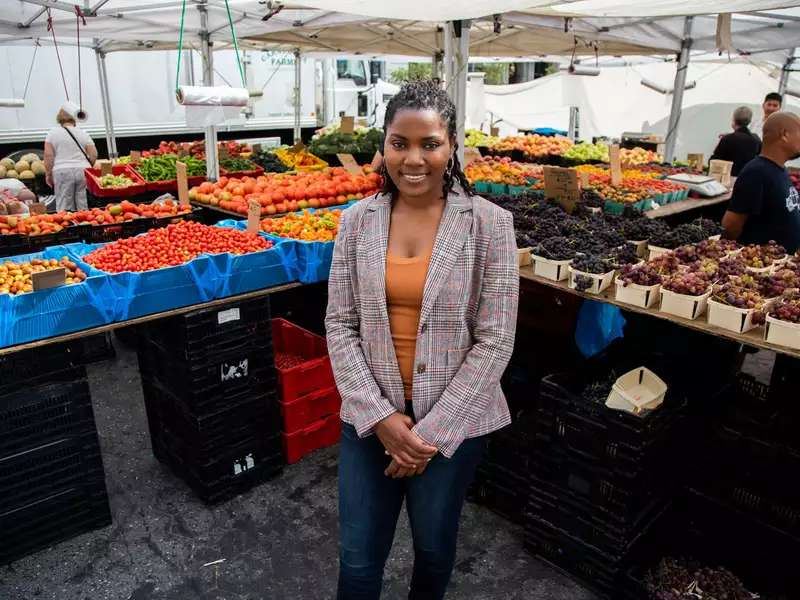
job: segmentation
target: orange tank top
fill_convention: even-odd
[[[411,258],[404,258],[387,255],[386,270],[386,287],[387,309],[391,334],[401,376],[406,400],[412,400],[413,369],[415,356],[417,333],[426,277],[430,255],[429,251],[422,255]]]

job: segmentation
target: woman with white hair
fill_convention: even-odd
[[[97,158],[97,150],[90,136],[76,125],[81,108],[74,103],[67,101],[61,107],[56,118],[58,125],[51,130],[46,137],[44,158],[47,184],[54,189],[57,211],[70,211],[87,209],[87,202],[84,169],[93,166]]]
[[[752,110],[746,106],[741,106],[735,109],[732,118],[732,124],[733,133],[728,134],[721,137],[713,154],[711,160],[717,159],[733,162],[731,174],[737,177],[744,166],[759,154],[761,147],[761,140],[749,130],[749,126],[753,117]]]

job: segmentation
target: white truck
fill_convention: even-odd
[[[38,47],[26,94],[25,87],[34,53],[33,46],[0,45],[0,97],[25,99],[24,108],[0,108],[0,144],[39,145],[55,122],[56,113],[68,94],[71,100],[78,101],[81,97],[89,118],[81,126],[99,141],[105,137],[97,58],[93,49],[80,49],[80,69],[82,85],[80,90],[78,48],[61,46],[59,50],[67,90],[62,83],[58,58],[52,45]],[[186,127],[183,107],[175,99],[177,51],[144,50],[135,52],[113,52],[106,56],[112,119],[116,138],[152,136],[166,139],[171,135],[202,134],[202,129]],[[380,99],[375,84],[381,75],[382,62],[363,60],[306,58],[301,56],[301,128],[321,127],[342,113],[366,119],[372,124],[377,113],[375,102]],[[294,124],[294,55],[290,53],[248,51],[243,53],[247,89],[263,90],[263,96],[253,98],[240,117],[220,127],[220,131],[242,131],[242,138],[249,137],[247,132],[291,129]],[[215,85],[242,86],[233,50],[214,51]],[[197,52],[183,52],[180,81],[185,84],[193,79],[199,86],[201,79],[201,59]],[[324,95],[327,89],[329,96],[328,115],[323,115]],[[329,69],[329,79],[323,82],[325,68]]]

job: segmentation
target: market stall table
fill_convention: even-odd
[[[702,199],[690,198],[663,206],[653,210],[648,211],[644,214],[650,218],[662,218],[676,215],[698,209],[722,204],[730,200],[732,192],[730,191],[726,193],[715,197]]]
[[[280,292],[298,287],[303,284],[293,282],[250,292],[216,299],[203,303],[193,304],[123,321],[119,321],[96,327],[73,332],[66,334],[37,340],[21,344],[0,348],[0,356],[8,355],[17,352],[40,347],[50,344],[70,341],[89,336],[106,332],[133,325],[137,325],[202,309],[211,308]]]
[[[588,299],[612,304],[625,310],[638,313],[673,322],[688,328],[731,340],[736,342],[786,355],[795,358],[800,358],[800,351],[790,348],[766,342],[763,338],[763,330],[759,328],[740,334],[710,325],[704,319],[690,320],[662,312],[655,308],[648,309],[629,304],[616,300],[614,286],[598,294],[591,294],[578,291],[570,288],[567,281],[558,282],[535,275],[531,265],[520,267],[520,277],[561,291],[566,292]]]

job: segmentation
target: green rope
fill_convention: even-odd
[[[228,0],[225,0],[225,4],[235,51],[236,53],[237,62],[243,87],[247,88],[246,84],[243,66],[241,62],[237,39],[235,31],[234,25],[231,14]]]
[[[178,49],[178,56],[176,74],[176,80],[175,87],[177,93],[180,85],[180,74],[181,60],[183,48],[183,43],[182,45],[183,38],[185,17],[186,5],[186,0],[183,0],[182,7],[180,26]]]

